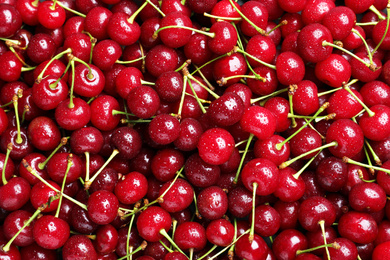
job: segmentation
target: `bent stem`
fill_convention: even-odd
[[[48,162],[52,157],[62,146],[66,145],[67,142],[70,137],[63,137],[61,140],[60,144],[56,147],[53,151],[45,161],[38,164],[38,168],[41,170],[43,170]]]
[[[4,187],[8,182],[6,179],[5,174],[6,168],[8,161],[10,153],[11,153],[13,144],[11,143],[10,142],[7,146],[6,156],[3,164],[2,175],[2,182]]]
[[[344,89],[350,93],[355,99],[358,103],[362,105],[362,106],[365,110],[368,113],[369,117],[373,117],[375,114],[359,97],[357,97],[355,93],[351,90],[349,86],[344,86]]]
[[[185,29],[208,36],[208,37],[213,38],[215,37],[215,33],[206,32],[202,30],[197,29],[190,27],[178,25],[172,25],[168,26],[162,27],[155,31],[152,37],[152,38],[157,39],[158,35],[158,33],[162,31],[162,30],[174,28],[177,29]]]
[[[166,229],[161,229],[159,232],[160,234],[166,238],[177,251],[181,253],[189,259],[189,257],[182,251],[168,234],[165,230]]]
[[[69,48],[65,50],[54,56],[45,66],[41,72],[38,76],[36,80],[37,84],[38,83],[42,80],[44,73],[48,68],[53,61],[56,60],[60,59],[62,57],[66,54],[70,54],[72,52],[71,48]]]
[[[343,162],[352,164],[360,166],[367,168],[371,168],[378,171],[382,171],[388,174],[390,174],[390,169],[386,169],[386,168],[379,167],[372,165],[371,166],[357,161],[351,159],[345,156],[342,158]]]
[[[389,28],[390,20],[390,15],[389,17],[390,11],[390,4],[389,2],[386,9],[387,11],[387,15],[388,13],[386,20],[386,26],[385,31],[380,41],[376,46],[374,50],[373,50],[371,54],[373,55],[379,48],[380,46],[383,42],[387,34]]]
[[[325,230],[325,222],[324,220],[320,220],[318,224],[320,225],[321,229],[324,242],[324,245],[328,244],[327,243],[326,235]],[[326,252],[328,260],[331,260],[329,252],[328,247],[325,247]]]
[[[242,11],[238,8],[237,7],[232,0],[229,0],[229,1],[232,6],[240,15],[240,16],[252,26],[254,27],[256,31],[260,33],[262,35],[266,35],[265,29],[264,31],[263,29],[259,27],[255,24],[241,12]]]

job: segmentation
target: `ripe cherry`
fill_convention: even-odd
[[[200,224],[196,222],[192,222],[188,221],[190,222],[185,222],[179,225],[176,230],[174,240],[178,247],[183,250],[191,250],[198,251],[203,249],[206,245],[207,241],[205,228]]]
[[[207,188],[206,188],[199,193],[197,199],[197,204],[200,215],[206,219],[213,220],[221,218],[226,212],[228,208],[228,198],[225,192],[220,188],[216,186],[212,186]]]
[[[37,117],[32,120],[29,125],[27,131],[30,140],[33,146],[38,149],[44,151],[48,151],[52,150],[60,143],[61,137],[60,131],[57,126],[53,120],[44,116],[40,116],[42,117]]]
[[[194,153],[186,160],[185,165],[184,171],[188,181],[194,186],[204,188],[216,184],[221,173],[219,166],[209,164],[202,160],[198,153]]]
[[[263,140],[270,137],[274,134],[276,127],[276,121],[274,116],[268,109],[258,106],[251,106],[245,110],[243,115],[240,120],[240,124],[243,130],[255,135],[258,139]]]
[[[182,211],[188,207],[189,207],[193,200],[194,192],[193,188],[188,182],[183,179],[178,178],[176,181],[172,180],[166,183],[160,188],[159,193],[159,197],[162,199],[159,199],[159,203],[162,208],[171,213],[178,212]],[[198,202],[198,208],[199,206],[199,200]],[[172,186],[172,181],[174,183]]]
[[[0,7],[0,20],[4,21],[4,24],[2,24],[0,33],[0,37],[4,38],[8,38],[12,36],[21,28],[23,21],[22,22],[22,17],[18,10],[13,6],[15,5],[6,4],[2,4]]]
[[[235,247],[235,252],[240,258],[244,258],[249,260],[262,259],[266,259],[269,249],[263,238],[256,234],[254,234],[253,242],[249,240],[249,235],[247,234],[245,235],[244,235],[236,242]]]
[[[128,204],[133,204],[140,200],[147,194],[148,188],[148,182],[145,176],[138,172],[130,172],[119,179],[118,183],[115,187],[115,194],[118,198],[121,203]]]
[[[156,242],[163,238],[163,235],[161,235],[161,232],[166,232],[170,229],[171,225],[171,218],[168,212],[161,208],[156,206],[150,206],[139,215],[137,222],[137,229],[141,237],[150,242]]]
[[[53,249],[51,250],[57,249],[63,246],[68,239],[70,235],[70,229],[69,225],[66,221],[56,217],[49,215],[45,215],[38,219],[35,223],[33,229],[34,238],[37,244],[42,247],[48,249]]]
[[[365,137],[371,140],[378,141],[384,140],[386,138],[390,135],[390,129],[389,125],[390,115],[390,108],[385,105],[374,105],[369,109],[375,114],[370,116],[366,111],[359,120],[359,125],[361,128]]]
[[[63,259],[81,258],[90,259],[97,259],[97,254],[90,239],[83,235],[73,235],[68,239],[63,247],[62,254]]]
[[[369,243],[374,241],[377,236],[378,232],[378,228],[377,224],[372,216],[367,213],[353,211],[349,211],[342,216],[339,221],[338,230],[341,236],[350,240],[353,242],[363,244]]]

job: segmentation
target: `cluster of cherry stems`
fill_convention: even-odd
[[[390,254],[390,203],[386,201],[390,191],[390,49],[389,15],[390,4],[383,0],[346,0],[342,3],[326,0],[252,0],[241,3],[231,0],[149,0],[143,1],[121,0],[0,0],[0,218],[0,259],[56,259],[59,254],[65,259],[127,259],[150,260],[212,259],[281,260],[306,259],[381,260]]]

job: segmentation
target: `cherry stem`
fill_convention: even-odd
[[[180,67],[175,70],[175,72],[179,72],[183,70],[184,68],[189,66],[191,64],[191,60],[189,59],[185,61]]]
[[[112,153],[108,159],[106,161],[99,169],[91,179],[85,182],[84,186],[85,190],[88,190],[93,182],[97,177],[111,161],[118,153],[119,155],[119,150],[115,149],[114,149]]]
[[[340,247],[337,243],[333,242],[335,243],[332,243],[326,244],[311,248],[303,250],[297,250],[296,254],[297,256],[304,253],[308,253],[314,251],[318,249],[332,247],[332,248],[336,248],[336,249]]]
[[[174,251],[169,247],[166,245],[165,244],[162,240],[159,240],[160,243],[167,251],[171,253],[172,252]]]
[[[250,231],[249,229],[247,230],[237,238],[230,244],[219,252],[207,260],[211,260],[216,258],[223,253],[228,249],[234,246],[237,241],[243,236],[249,233]]]
[[[18,106],[18,96],[15,94],[12,99],[13,105],[14,105],[15,115],[17,131],[17,136],[15,141],[17,144],[21,144],[23,141],[22,137],[21,136],[20,123],[19,119]]]
[[[213,18],[219,20],[234,21],[240,21],[243,19],[240,17],[226,17],[213,15],[206,12],[204,12],[203,16]]]
[[[136,59],[127,61],[121,61],[119,60],[115,61],[115,63],[120,64],[129,64],[137,62],[141,60],[144,60],[146,56],[143,56]]]
[[[385,31],[380,41],[376,46],[374,50],[373,50],[371,54],[373,55],[379,48],[380,46],[383,42],[387,34],[389,28],[390,20],[390,15],[389,17],[390,11],[390,3],[388,3],[386,10],[387,8],[387,15],[388,13],[386,20],[386,26]]]
[[[63,196],[67,199],[79,206],[83,209],[87,210],[87,206],[84,204],[76,200],[69,196],[65,193],[61,193],[61,191],[56,188],[49,183],[44,179],[29,165],[25,159],[23,159],[22,162],[22,164],[27,170],[29,172],[34,176],[37,178],[47,186],[53,190],[57,192]]]
[[[148,2],[153,8],[159,12],[162,17],[165,17],[166,16],[164,12],[161,12],[163,11],[152,2],[150,0],[146,0],[146,2]]]
[[[372,5],[369,7],[369,11],[370,10],[377,15],[379,20],[384,20],[387,18],[385,17],[384,17],[378,9],[373,5]]]
[[[375,162],[378,166],[382,166],[382,163],[380,159],[373,149],[369,142],[366,140],[365,139],[365,143],[373,158]]]
[[[325,228],[325,221],[323,220],[321,220],[317,223],[319,224],[321,229],[324,242],[324,245],[328,244],[327,243]],[[328,248],[329,247],[325,247],[326,252],[328,260],[332,260],[330,258],[330,256]]]
[[[184,255],[188,258],[189,258],[177,245],[173,240],[168,234],[165,230],[166,229],[162,229],[158,232],[162,235],[172,244],[175,249]]]
[[[67,141],[70,138],[68,137],[63,137],[61,140],[60,144],[56,147],[53,151],[45,161],[38,164],[38,168],[41,170],[43,170],[48,162],[52,157],[62,146],[66,145]]]
[[[280,143],[276,144],[276,149],[280,151],[282,148],[284,144],[285,144],[301,131],[303,129],[310,124],[311,120],[312,121],[321,113],[329,106],[329,102],[325,102],[309,120],[296,131],[291,135],[283,141]]]
[[[5,42],[7,46],[19,46],[21,44],[18,40],[14,40],[1,37],[0,36],[0,40],[1,40]]]
[[[372,58],[373,53],[371,53],[370,49],[365,39],[357,30],[353,28],[351,31],[357,35],[362,41],[366,48],[370,62],[370,64],[373,64],[373,56]]]
[[[276,70],[276,66],[265,62],[252,55],[248,53],[243,50],[242,50],[236,46],[235,49],[235,51],[249,57],[259,63],[269,68]]]
[[[369,180],[365,180],[363,174],[362,170],[359,169],[357,170],[359,179],[363,181],[363,182],[370,183],[376,182],[376,179]]]
[[[199,71],[204,67],[210,64],[215,61],[224,57],[232,54],[234,52],[229,52],[231,53],[227,53],[219,56],[215,58],[208,61],[200,66],[196,68],[197,69],[190,74],[192,75]]]
[[[323,41],[322,44],[322,46],[330,46],[334,48],[338,49],[346,53],[359,61],[369,68],[370,68],[370,70],[374,71],[377,69],[373,66],[372,65],[374,64],[367,63],[362,59],[353,53],[340,46],[336,44],[327,42],[328,41]]]
[[[68,107],[70,109],[74,108],[73,97],[74,84],[75,76],[75,66],[73,58],[70,62],[71,63],[72,73],[72,79],[70,91],[70,95]]]
[[[135,215],[133,215],[130,220],[130,222],[128,228],[127,238],[126,243],[126,253],[129,254],[130,252],[130,237],[131,231],[135,217]]]
[[[183,68],[183,74],[191,80],[195,81],[197,83],[203,88],[216,99],[218,99],[220,96],[216,94],[216,93],[206,86],[192,75],[192,74],[189,73],[187,68]]]
[[[156,85],[154,84],[156,83],[147,81],[140,79],[142,80],[140,80],[142,85]]]
[[[319,97],[329,94],[336,92],[339,90],[340,90],[344,87],[340,87],[336,88],[326,91],[318,93],[317,97],[318,96]]]
[[[57,1],[57,4],[64,9],[75,14],[84,18],[86,17],[86,15],[80,12],[74,10],[70,8],[69,8],[63,4],[59,1]]]
[[[123,111],[116,110],[112,110],[112,115],[121,115],[136,116],[134,114],[125,112]]]
[[[89,32],[83,31],[83,33],[87,34],[90,38],[91,46],[90,53],[89,64],[93,63],[92,62],[92,58],[93,50],[96,44],[97,40],[97,39],[92,36]]]
[[[30,111],[30,107],[27,105],[25,105],[23,110],[22,117],[22,121],[21,119],[22,125],[25,121],[25,117],[26,113]]]
[[[314,126],[310,123],[308,119],[304,118],[304,119],[306,123],[312,130],[316,131],[319,136],[320,136],[323,141],[325,138]],[[332,114],[330,114],[319,118],[329,120],[328,117],[331,116],[332,116],[333,119],[335,117],[332,115],[336,115],[334,113]],[[318,119],[317,117],[315,120],[317,123],[316,119]]]
[[[45,66],[41,72],[38,76],[36,80],[37,83],[41,82],[43,75],[47,69],[54,60],[58,60],[59,59],[66,54],[71,53],[72,53],[72,49],[70,48],[67,49],[59,53],[50,60]]]
[[[197,204],[197,198],[195,193],[194,191],[193,198],[195,210],[195,212],[193,216],[191,221],[193,220],[195,216],[199,219],[203,218],[202,217],[199,212]]]
[[[343,157],[343,161],[346,163],[348,163],[363,167],[367,168],[371,168],[378,171],[382,171],[386,173],[390,174],[390,169],[388,169],[371,165],[372,166],[356,161],[351,159],[347,157]]]
[[[258,185],[258,183],[254,182],[252,185],[253,189],[252,200],[252,221],[250,229],[249,238],[249,242],[252,243],[254,238],[254,234],[255,218],[255,208],[256,192]]]
[[[357,97],[355,93],[351,90],[349,86],[344,86],[344,89],[350,93],[356,100],[359,104],[361,104],[364,109],[365,109],[369,116],[369,117],[373,117],[375,114],[359,97]]]
[[[193,94],[197,102],[201,109],[203,114],[205,114],[207,112],[198,96],[193,87],[190,79],[187,76],[187,80],[192,92],[193,92]]]
[[[375,171],[372,167],[372,164],[371,159],[369,155],[366,147],[365,146],[363,147],[364,151],[367,161],[368,165],[370,166],[369,170],[372,175],[374,175]]]
[[[232,0],[229,0],[229,1],[232,6],[239,14],[243,19],[247,21],[250,25],[254,27],[254,29],[262,35],[265,35],[266,34],[265,30],[259,27],[255,24],[241,12],[241,10],[236,6]]]
[[[126,255],[122,257],[117,259],[118,260],[122,260],[132,256],[133,255],[138,252],[145,249],[147,246],[147,242],[144,240],[141,244],[141,245],[137,247],[134,251],[130,252]]]
[[[199,74],[203,80],[204,80],[207,85],[208,88],[213,91],[215,90],[214,86],[210,83],[204,75],[201,70],[198,70],[198,67],[195,65],[194,65],[196,69],[196,70]]]
[[[137,16],[142,10],[142,9],[151,1],[147,0],[127,19],[127,21],[129,24],[133,24],[135,19]]]
[[[274,92],[270,94],[256,98],[255,99],[251,99],[250,102],[251,104],[264,100],[268,99],[268,98],[276,96],[280,94],[288,91],[288,88],[283,88],[285,89],[281,89]]]
[[[2,249],[4,252],[8,252],[12,243],[17,237],[26,227],[30,225],[33,220],[36,219],[41,212],[42,211],[43,211],[46,206],[45,207],[45,203],[44,205],[40,206],[34,213],[24,224],[22,228],[18,230],[18,231],[7,243]]]
[[[246,155],[250,146],[252,140],[254,136],[255,135],[251,133],[248,138],[244,152],[241,158],[241,160],[239,166],[237,170],[236,175],[233,181],[233,183],[237,184],[238,183],[238,179],[244,162]]]
[[[182,107],[183,109],[185,95],[186,91],[187,80],[188,76],[184,75],[183,78],[183,88],[181,97],[179,105],[179,110],[178,108],[177,116],[179,120],[181,119]]]
[[[204,258],[214,251],[218,246],[217,245],[213,245],[210,249],[209,251],[208,251],[203,255],[199,258],[196,260],[200,260]]]
[[[375,21],[377,22],[373,22],[359,23],[355,23],[355,25],[360,26],[374,26],[379,22]]]
[[[320,151],[326,148],[337,146],[339,144],[335,141],[329,143],[316,148],[311,150],[296,157],[279,165],[279,169],[283,169],[287,167],[296,161],[314,152]]]
[[[288,88],[288,96],[289,102],[290,114],[292,115],[291,120],[291,124],[292,128],[295,128],[297,125],[294,115],[293,106],[293,97],[294,93],[297,88],[297,85],[293,84],[295,85],[290,85]],[[280,147],[279,151],[281,149]]]
[[[168,26],[162,27],[155,31],[152,37],[155,39],[159,38],[158,37],[158,33],[163,30],[166,29],[176,28],[181,29],[185,29],[199,33],[207,36],[211,38],[213,38],[215,37],[215,33],[205,32],[207,31],[196,29],[191,27],[178,25],[172,25]]]
[[[275,30],[280,27],[284,25],[287,25],[288,23],[288,21],[286,20],[282,20],[281,22],[274,27],[269,31],[266,32],[266,36],[267,36]]]
[[[61,209],[62,199],[63,198],[62,194],[63,194],[66,182],[66,179],[70,169],[73,164],[73,154],[69,154],[67,160],[67,167],[64,176],[61,188],[60,196],[59,197],[59,201],[55,216],[57,218],[59,217],[60,209]]]
[[[224,78],[224,77],[219,80],[217,80],[217,84],[220,86],[222,86],[226,85],[228,80],[238,78],[248,78],[261,80],[262,82],[266,82],[266,79],[258,75],[233,75],[235,76],[231,76]]]
[[[94,74],[93,76],[92,70],[89,64],[84,61],[80,59],[75,56],[73,56],[73,61],[82,63],[84,65],[88,68],[89,73],[87,74],[87,78],[90,80],[94,79]]]
[[[306,169],[314,160],[321,152],[322,151],[318,151],[316,155],[311,158],[310,159],[301,169],[294,174],[293,175],[294,178],[296,179],[300,178],[299,177]]]
[[[178,171],[177,171],[176,175],[172,182],[171,182],[169,186],[155,201],[159,203],[163,203],[164,199],[163,199],[164,197],[172,187],[180,175],[184,168],[184,166]],[[150,205],[149,203],[148,205]]]
[[[8,183],[5,176],[6,167],[7,165],[10,153],[11,153],[13,144],[11,143],[10,142],[7,146],[6,156],[3,164],[2,175],[2,182],[4,187],[7,183]]]
[[[85,182],[89,180],[90,176],[90,156],[89,152],[84,152],[86,161],[86,173]]]

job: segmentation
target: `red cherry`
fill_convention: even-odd
[[[42,247],[46,249],[57,249],[63,246],[68,239],[70,235],[70,228],[67,222],[59,218],[49,215],[45,215],[38,219],[35,223],[33,229],[34,238],[37,244]]]
[[[53,2],[49,1],[44,1],[39,4],[38,9],[38,20],[40,24],[41,24],[46,28],[51,29],[55,29],[61,27],[64,23],[66,19],[66,16],[65,11],[61,6],[53,4]]]
[[[222,55],[226,53],[231,51],[233,49],[237,42],[237,32],[235,28],[228,22],[224,21],[220,21],[218,22],[213,24],[210,29],[209,32],[214,34],[214,37],[208,39],[208,43],[207,41],[208,46],[212,52],[218,55]]]
[[[159,203],[162,208],[171,213],[181,211],[189,207],[193,200],[194,192],[192,186],[188,182],[183,179],[177,179],[171,187],[172,181],[167,182],[159,189],[159,198],[165,193],[165,194],[162,198],[162,202]],[[199,201],[198,206],[199,208]]]
[[[60,143],[61,139],[61,135],[60,131],[54,121],[47,117],[41,116],[43,117],[37,117],[32,120],[29,125],[27,132],[30,140],[33,146],[38,149],[44,151],[48,151],[52,150]]]
[[[348,61],[341,56],[336,54],[332,54],[324,60],[317,63],[315,69],[315,73],[318,79],[324,83],[330,86],[335,88],[339,87],[348,82],[351,76],[351,66]]]
[[[118,213],[119,206],[119,202],[116,196],[112,193],[104,190],[100,190],[93,193],[89,197],[87,206],[88,208],[88,214],[92,221],[100,225],[103,225],[111,223],[114,220]]]
[[[372,216],[367,213],[358,212],[354,211],[349,211],[340,218],[338,226],[338,230],[341,236],[350,240],[353,242],[363,244],[369,243],[374,241],[378,233],[378,228],[377,224]]]
[[[166,13],[166,16],[161,19],[160,27],[163,28],[169,26],[173,26],[173,28],[169,28],[161,30],[158,35],[161,40],[167,47],[174,48],[178,48],[183,46],[187,44],[192,34],[192,30],[182,28],[174,27],[177,26],[182,26],[192,28],[192,22],[189,17],[185,14],[177,11],[175,12]]]
[[[121,203],[128,204],[133,204],[140,200],[147,194],[148,186],[148,182],[145,176],[138,172],[130,172],[122,177],[118,182],[115,187],[115,194],[118,198]]]
[[[241,7],[241,11],[243,15],[244,15],[249,19],[259,28],[265,30],[267,25],[268,17],[269,15],[266,6],[261,3],[257,1],[249,1],[244,3]],[[244,35],[249,36],[253,36],[260,33],[253,26],[244,19],[241,22],[240,27]]]
[[[307,248],[308,243],[306,238],[300,231],[292,229],[288,229],[283,231],[274,239],[274,242],[272,246],[272,251],[274,252],[275,256],[279,258],[284,257],[284,259],[294,259],[298,250],[302,250]]]
[[[269,249],[263,238],[254,233],[254,237],[252,242],[249,239],[249,235],[247,234],[245,235],[244,235],[236,242],[235,247],[235,252],[240,258],[244,258],[249,260],[262,259],[266,259]]]
[[[390,108],[385,105],[374,105],[369,109],[376,114],[370,117],[366,111],[359,120],[359,125],[361,128],[365,137],[371,140],[380,141],[386,139],[390,134]]]
[[[150,206],[139,215],[137,222],[137,229],[141,237],[150,242],[155,242],[159,241],[163,237],[160,233],[161,230],[165,230],[166,232],[170,229],[171,223],[171,218],[168,212],[161,208],[156,206]]]
[[[248,132],[254,134],[258,139],[263,140],[270,137],[274,134],[276,127],[276,121],[274,116],[268,109],[258,106],[251,106],[245,110],[243,115],[240,120],[240,124],[243,130]]]
[[[278,80],[281,84],[286,85],[296,84],[300,82],[304,78],[305,72],[305,68],[304,63],[300,56],[292,52],[283,52],[277,57],[276,64],[276,72]]]
[[[4,38],[8,38],[14,35],[21,27],[23,23],[21,14],[19,12],[14,6],[6,3],[0,5],[0,20],[3,21],[0,32],[0,37]]]
[[[192,250],[198,251],[203,249],[206,245],[207,241],[205,228],[200,224],[196,222],[185,222],[179,225],[178,224],[175,234],[174,241],[177,245],[177,246],[183,250],[194,249]]]
[[[68,260],[76,258],[93,259],[97,259],[97,254],[90,239],[83,235],[73,235],[68,239],[63,247],[62,254],[62,256],[64,260]]]

